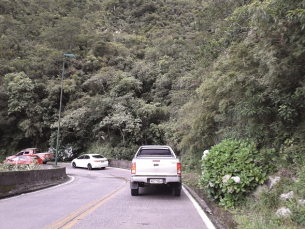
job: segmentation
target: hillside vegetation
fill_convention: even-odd
[[[63,105],[60,145],[64,147],[72,147],[75,155],[87,150],[99,150],[117,159],[130,159],[140,144],[169,144],[183,156],[185,168],[190,170],[199,169],[199,160],[204,150],[228,138],[252,140],[260,150],[275,149],[275,158],[290,163],[300,163],[304,146],[304,104],[305,90],[304,86],[305,28],[304,1],[282,0],[267,1],[223,0],[209,1],[157,0],[153,1],[135,0],[60,0],[27,0],[17,1],[3,0],[0,4],[0,115],[1,153],[2,157],[25,147],[40,147],[44,149],[56,146],[61,76],[63,69],[63,53],[73,53],[75,58],[65,58]]]
[[[1,154],[6,155],[24,147],[36,146],[44,148],[55,147],[56,142],[61,78],[64,53],[73,53],[77,58],[66,58],[64,76],[63,109],[61,127],[61,146],[68,147],[72,146],[75,155],[90,148],[102,147],[110,156],[121,159],[129,159],[139,144],[172,144],[171,135],[176,131],[169,121],[178,119],[178,111],[192,96],[201,83],[203,69],[199,48],[203,41],[202,33],[197,24],[196,16],[204,8],[204,4],[193,1],[121,1],[75,0],[15,1],[5,0],[0,2],[0,29],[1,33],[0,48],[0,61],[1,88],[0,92],[1,132]]]
[[[304,173],[305,155],[305,0],[0,0],[0,160],[26,147],[55,148],[56,144],[61,83],[61,78],[64,68],[64,75],[60,141],[61,151],[72,146],[75,157],[83,152],[100,152],[109,158],[130,159],[140,144],[169,144],[181,157],[185,172],[200,172],[200,161],[203,151],[228,139],[251,142],[266,167],[265,175],[280,168],[288,168],[295,174]],[[63,57],[67,54],[74,54],[75,58]]]
[[[77,58],[66,58],[64,81],[63,108],[61,131],[61,146],[73,146],[74,152],[78,153],[91,147],[103,147],[119,158],[130,158],[134,148],[142,144],[169,144],[190,157],[199,158],[204,150],[226,138],[250,139],[256,142],[259,148],[276,148],[278,153],[283,152],[288,157],[298,157],[304,146],[304,45],[304,1],[232,1],[228,0],[206,1],[150,1],[138,0],[134,1],[114,0],[100,1],[90,0],[73,0],[15,1],[3,0],[0,4],[0,58],[1,154],[5,155],[23,147],[38,146],[43,148],[54,147],[57,131],[61,73],[64,53],[73,53]]]

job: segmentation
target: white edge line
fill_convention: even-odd
[[[208,229],[216,229],[212,222],[211,221],[207,216],[199,205],[190,194],[182,185],[182,188],[185,193],[191,201],[198,212],[202,219],[206,225]]]
[[[26,193],[22,194],[22,193],[15,196],[10,197],[2,199],[0,199],[0,201],[4,201],[16,198],[19,198],[20,196],[29,195],[36,193],[42,192],[48,190],[60,187],[68,184],[74,181],[75,178],[73,176],[67,175],[67,176],[71,178],[70,180],[62,184],[57,185],[46,188],[41,189],[39,190]]]

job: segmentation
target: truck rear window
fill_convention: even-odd
[[[166,149],[142,149],[138,154],[138,156],[170,156],[172,155],[170,150]]]

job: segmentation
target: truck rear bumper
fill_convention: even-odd
[[[181,183],[181,176],[148,176],[131,176],[130,181],[131,182],[136,183],[153,184],[149,182],[152,179],[163,179],[163,184],[172,183]]]

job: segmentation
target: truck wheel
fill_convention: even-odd
[[[92,168],[91,164],[88,164],[87,166],[88,170],[92,170]]]
[[[72,164],[73,168],[76,168],[76,165],[74,161]]]
[[[131,189],[131,195],[134,196],[138,196],[139,192],[139,189]]]
[[[177,185],[173,185],[172,188],[172,195],[175,196],[180,196],[181,190],[181,188]]]

